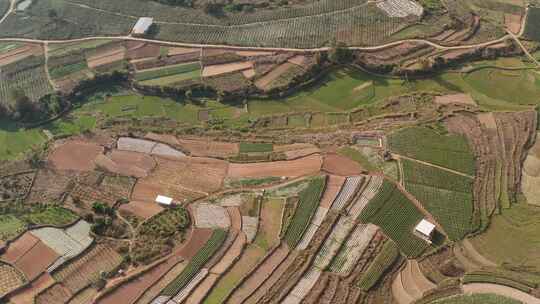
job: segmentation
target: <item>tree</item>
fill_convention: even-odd
[[[338,44],[338,45],[332,48],[329,52],[328,59],[332,62],[341,64],[351,62],[354,58],[354,56],[351,50],[347,48],[344,44]]]
[[[18,115],[16,116],[23,118],[28,117],[34,113],[35,107],[33,103],[28,96],[26,96],[24,91],[21,89],[15,89],[10,92],[11,97],[12,102],[13,100],[14,106],[14,111],[18,113]]]

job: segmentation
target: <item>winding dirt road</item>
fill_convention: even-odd
[[[514,299],[521,302],[525,304],[540,304],[540,299],[514,288],[496,284],[484,283],[473,283],[469,284],[464,284],[463,289],[466,294],[471,294],[475,293],[480,294],[491,293]]]

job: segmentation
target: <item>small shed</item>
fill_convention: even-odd
[[[431,242],[431,240],[435,231],[435,225],[425,219],[423,219],[416,225],[415,229],[415,233],[425,240],[429,242]]]
[[[160,195],[158,195],[155,200],[155,202],[162,205],[171,206],[173,202],[173,200],[172,198]]]
[[[152,25],[153,23],[153,18],[149,17],[140,17],[134,26],[132,30],[132,34],[137,35],[142,35],[146,34]]]

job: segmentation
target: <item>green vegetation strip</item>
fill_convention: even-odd
[[[269,143],[253,143],[244,142],[240,143],[239,148],[240,153],[244,153],[271,152],[273,151],[273,144]]]
[[[60,66],[57,66],[50,69],[50,74],[53,79],[57,79],[83,70],[87,68],[87,65],[85,61],[83,61],[78,63]]]
[[[227,232],[223,230],[214,230],[214,231],[211,237],[202,249],[198,251],[198,252],[175,280],[165,287],[161,293],[161,295],[173,297],[180,292],[206,263],[218,250],[227,237]]]
[[[404,159],[402,160],[404,175],[406,189],[418,199],[422,204],[437,220],[441,224],[451,240],[459,240],[475,230],[480,226],[474,216],[473,195],[473,179],[455,174],[450,172],[433,167],[421,164],[417,162]]]
[[[388,136],[388,141],[392,151],[405,156],[427,162],[474,176],[475,168],[475,160],[465,137],[458,135],[444,135],[442,130],[436,130],[425,127],[411,127],[393,133]]]
[[[284,238],[290,248],[295,248],[300,241],[304,233],[307,228],[312,217],[315,213],[319,204],[320,199],[325,187],[326,177],[316,177],[309,183],[308,187],[303,190],[299,193],[299,202],[294,214],[291,222],[287,229]]]
[[[173,75],[191,72],[196,71],[200,69],[200,63],[196,62],[197,63],[184,64],[171,67],[167,67],[159,69],[154,69],[146,71],[140,71],[136,73],[135,80],[140,81],[144,81]]]
[[[410,257],[415,257],[419,255],[429,247],[428,243],[413,234],[414,227],[423,217],[422,213],[415,207],[393,183],[385,180],[379,191],[362,212],[358,218],[365,223],[372,223],[380,227],[384,232],[388,236],[393,240],[404,254]]]
[[[384,274],[392,265],[399,255],[399,250],[396,244],[393,241],[389,240],[384,244],[382,249],[368,268],[366,272],[363,273],[359,280],[357,284],[363,291],[369,291],[379,280]]]

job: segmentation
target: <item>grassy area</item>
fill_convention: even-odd
[[[155,68],[146,70],[138,71],[135,76],[135,80],[140,82],[155,79],[174,75],[187,73],[195,71],[200,71],[200,65],[199,61],[194,63],[182,64],[164,67],[162,68]]]
[[[380,170],[381,168],[378,163],[376,163],[372,158],[371,160],[368,156],[356,149],[351,147],[343,147],[338,150],[338,154],[342,155],[351,159],[355,161],[361,165],[363,169],[364,169],[371,172]]]
[[[388,268],[392,266],[392,265],[399,255],[399,250],[396,244],[393,241],[389,240],[384,244],[382,249],[377,255],[368,268],[360,277],[357,283],[358,287],[367,292],[375,285],[384,274]]]
[[[269,143],[253,143],[244,142],[240,143],[239,148],[240,153],[265,152],[272,152],[273,150],[273,144]]]
[[[429,247],[428,243],[413,234],[413,230],[415,226],[423,217],[422,213],[408,200],[394,184],[385,180],[379,191],[362,212],[359,218],[363,223],[372,223],[380,227],[384,232],[388,236],[393,240],[404,254],[410,257],[415,257],[419,255]]]
[[[459,240],[478,228],[478,224],[473,215],[474,211],[473,200],[473,179],[465,177],[433,167],[424,165],[417,162],[416,161],[402,160],[404,175],[406,189],[418,199],[423,205],[436,219],[441,224],[451,240]]]
[[[12,215],[0,215],[0,240],[4,241],[12,238],[16,236],[20,233],[25,229],[26,225],[23,221]]]
[[[454,296],[429,303],[432,304],[476,304],[480,303],[485,304],[521,304],[521,302],[516,300],[493,294],[473,294],[469,295],[462,295]]]
[[[282,215],[284,206],[285,206],[283,199],[270,198],[266,198],[262,203],[261,216],[262,222],[261,222],[255,239],[254,244],[267,251],[279,240],[279,236],[281,231],[280,221],[279,220]]]
[[[11,159],[16,158],[22,154],[32,149],[32,148],[41,146],[46,141],[44,134],[38,129],[25,130],[18,127],[13,123],[0,120],[0,159]]]
[[[504,264],[506,268],[525,273],[531,275],[536,282],[540,284],[540,276],[536,274],[540,273],[540,252],[535,249],[540,242],[540,236],[537,231],[540,231],[540,209],[534,206],[528,205],[524,203],[513,204],[511,208],[502,210],[502,214],[493,216],[490,224],[487,230],[483,233],[471,240],[475,248],[484,256],[490,260],[498,264]]]
[[[475,163],[474,156],[469,148],[468,143],[465,137],[457,135],[442,134],[441,130],[437,130],[425,127],[412,127],[400,130],[389,135],[388,140],[391,150],[396,153],[412,158],[423,161],[454,170],[472,175],[474,175],[475,167]]]
[[[50,205],[46,205],[38,207],[32,209],[32,212],[25,214],[21,217],[27,222],[36,225],[48,225],[61,226],[66,225],[75,221],[78,217],[75,213],[68,209],[63,208],[58,206]]]
[[[323,191],[325,187],[326,177],[315,177],[310,183],[306,189],[302,190],[299,194],[299,202],[294,214],[285,234],[284,238],[290,248],[295,248],[300,241],[304,233],[308,226],[312,216],[315,214],[317,208]]]

